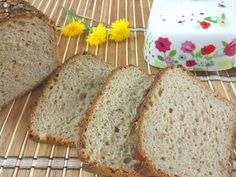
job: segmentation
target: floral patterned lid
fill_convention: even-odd
[[[236,62],[236,4],[234,0],[183,0],[179,1],[173,0],[154,0],[149,19],[149,23],[145,38],[144,53],[144,57],[147,62],[152,65],[160,68],[164,68],[173,63],[185,66],[187,69],[197,71],[216,71],[228,69],[234,67]]]

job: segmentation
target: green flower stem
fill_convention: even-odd
[[[86,23],[81,21],[81,23],[85,25],[86,31],[91,32],[92,31],[92,27]]]
[[[167,58],[166,53],[165,51],[164,54],[165,60]]]
[[[194,55],[193,51],[191,54],[193,60],[195,58]]]
[[[109,28],[111,26],[106,23],[101,21],[100,21],[96,19],[91,18],[87,16],[79,15],[77,14],[73,14],[75,17],[79,19],[82,18],[92,21],[98,23],[100,23]]]
[[[103,24],[108,30],[110,29],[111,25],[105,22],[103,22],[97,19],[91,18],[87,16],[81,15],[76,14],[72,12],[67,8],[65,7],[61,7],[63,8],[65,13],[67,14],[71,14],[71,16],[72,16],[77,20],[82,19],[80,18],[86,19],[90,21],[93,21],[94,22]],[[130,30],[132,31],[139,32],[145,32],[147,31],[146,28],[145,28],[130,26]],[[69,16],[68,21],[71,19]],[[85,24],[87,23],[80,21]],[[58,25],[57,28],[60,28]],[[91,25],[90,28],[92,28]]]

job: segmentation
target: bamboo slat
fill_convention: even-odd
[[[143,59],[142,49],[144,42],[144,36],[151,6],[153,0],[29,0],[27,1],[53,19],[58,27],[65,25],[67,22],[67,18],[60,7],[64,6],[69,8],[74,12],[84,17],[88,17],[100,21],[109,25],[113,21],[122,18],[128,19],[133,29],[130,38],[121,43],[117,43],[108,41],[103,45],[98,47],[91,47],[85,43],[85,35],[75,38],[67,38],[62,36],[58,30],[59,39],[58,44],[59,51],[62,63],[71,56],[77,53],[81,53],[84,51],[97,55],[103,61],[111,64],[117,67],[118,66],[133,64],[138,66],[150,74],[158,73],[158,69],[150,66]],[[0,176],[7,177],[15,176],[26,177],[53,177],[57,176],[68,177],[76,176],[83,177],[94,177],[98,175],[87,172],[81,169],[82,164],[77,157],[77,153],[75,148],[66,147],[37,143],[31,140],[28,136],[28,132],[27,128],[29,120],[29,112],[37,96],[41,91],[41,87],[27,94],[20,99],[14,101],[1,111],[0,116]],[[229,100],[236,103],[236,68],[231,70],[219,72],[208,72],[195,73],[204,80],[207,86]],[[92,26],[97,25],[97,21],[88,20],[88,18],[82,18],[82,20],[88,23]],[[235,172],[232,177],[236,177]]]

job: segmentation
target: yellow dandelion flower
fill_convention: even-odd
[[[106,28],[104,25],[100,24],[99,23],[97,27],[93,27],[92,29],[92,33],[91,31],[90,34],[87,36],[86,41],[88,43],[91,45],[96,46],[102,44],[106,42],[106,37],[107,33]]]
[[[61,31],[64,36],[73,37],[78,36],[76,35],[80,35],[84,32],[85,28],[85,25],[80,21],[73,20],[75,19],[73,17],[72,21],[73,22],[65,26],[61,29]]]
[[[124,19],[119,19],[121,20],[118,20],[112,23],[111,28],[109,33],[110,37],[109,36],[110,40],[113,40],[117,42],[120,42],[124,40],[130,36],[129,22],[128,21]]]

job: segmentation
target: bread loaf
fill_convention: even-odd
[[[58,66],[57,47],[56,43],[57,39],[54,24],[51,20],[27,2],[20,0],[0,0],[0,40],[1,38],[0,47],[0,107],[6,104],[10,101],[22,95],[39,84]]]

